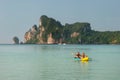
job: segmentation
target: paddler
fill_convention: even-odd
[[[84,52],[83,52],[81,56],[83,58],[87,57],[86,56]]]
[[[78,52],[75,54],[75,58],[81,58],[81,56],[80,52]]]

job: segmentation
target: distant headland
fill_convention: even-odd
[[[95,31],[91,29],[90,23],[84,22],[85,23],[77,22],[73,24],[71,24],[65,23],[67,24],[63,25],[58,21],[55,20],[55,19],[47,17],[46,15],[42,15],[40,18],[39,25],[37,26],[38,25],[33,25],[32,28],[27,31],[24,36],[25,41],[22,43],[27,44],[64,44],[62,43],[69,44],[120,44],[120,31],[105,31],[103,32],[99,31]],[[17,42],[15,43],[19,43],[16,41],[18,41],[17,37],[14,37],[13,40]]]

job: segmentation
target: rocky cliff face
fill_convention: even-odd
[[[30,29],[28,29],[30,30],[26,32],[24,36],[25,42],[26,43],[31,40],[35,38],[36,38],[38,30],[37,26],[35,25]]]
[[[49,17],[42,15],[44,16],[41,16],[38,28],[35,24],[29,31],[26,32],[24,37],[25,39],[25,43],[31,43],[46,44],[52,44],[59,43],[61,39],[62,35],[63,27],[60,22],[57,21],[51,18],[47,18]]]
[[[90,24],[88,23],[80,23],[68,24],[64,26],[63,25],[62,26],[60,22],[55,20],[55,19],[47,17],[47,16],[44,15],[40,17],[38,28],[37,25],[33,25],[32,28],[27,31],[24,36],[25,40],[24,42],[26,43],[30,43],[43,44],[56,44],[65,42],[66,43],[71,43],[70,39],[71,40],[74,40],[72,41],[73,43],[76,42],[78,43],[79,41],[79,39],[82,33],[87,32],[91,30]]]
[[[38,25],[33,25],[31,29],[30,29],[25,33],[24,38],[25,39],[24,43],[35,44],[56,44],[60,43],[77,44],[120,44],[120,31],[107,31],[103,32],[91,30],[91,28],[90,23],[85,23],[87,22],[83,23],[77,22],[73,24],[68,24],[68,23],[64,25],[60,25],[62,24],[60,22],[55,20],[55,19],[47,17],[47,16],[44,15],[40,17],[39,25],[37,26]],[[16,39],[14,39],[12,40],[16,41]]]
[[[55,42],[55,41],[52,36],[52,33],[51,33],[48,35],[47,44],[54,44]]]

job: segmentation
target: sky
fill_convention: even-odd
[[[73,24],[71,23],[80,22],[88,22],[91,24],[91,28],[94,30],[99,31],[120,31],[120,0],[0,0],[0,44],[9,44],[13,43],[13,37],[16,36],[18,37],[20,41],[24,41],[24,35],[34,24],[39,25],[39,20],[40,16],[45,15],[46,15],[49,17],[51,17],[59,21],[64,25],[66,23]]]

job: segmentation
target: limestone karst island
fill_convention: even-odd
[[[85,21],[85,23],[77,22],[73,24],[69,24],[67,23],[64,25],[63,25],[58,21],[55,20],[55,19],[47,17],[46,15],[43,15],[40,17],[39,26],[35,25],[31,26],[33,27],[27,31],[24,36],[25,40],[24,43],[29,44],[64,44],[62,43],[69,44],[120,44],[120,31],[104,31],[104,32],[92,30],[91,27],[90,23],[86,23]]]

